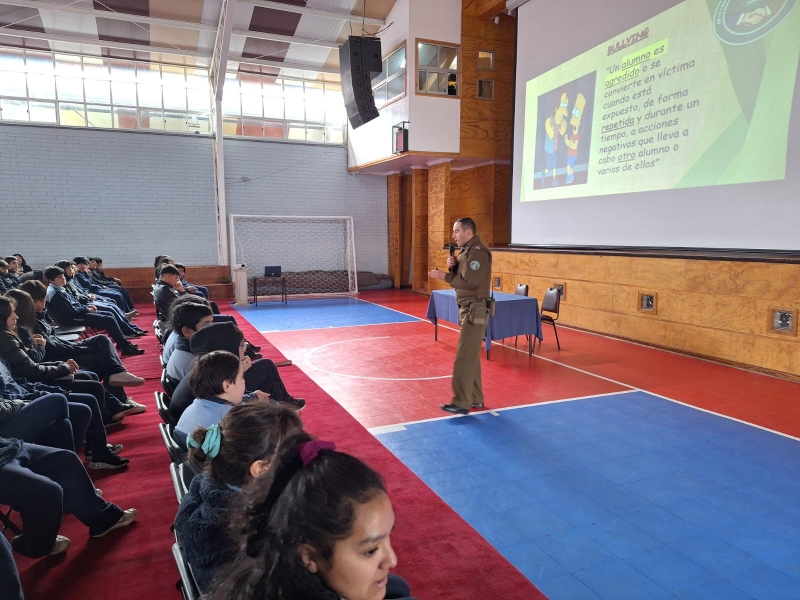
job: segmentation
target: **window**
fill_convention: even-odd
[[[382,60],[382,72],[375,76],[372,81],[372,87],[376,105],[379,108],[404,95],[406,91],[405,75],[406,71],[406,48],[404,44],[398,48]]]
[[[493,80],[478,79],[478,98],[482,99],[486,99],[490,100],[494,98],[494,93]]]
[[[478,50],[478,63],[477,68],[480,70],[494,70],[494,52],[487,50]]]
[[[77,127],[171,131],[210,133],[210,93],[207,69],[66,54],[0,47],[0,121],[29,122]]]
[[[418,93],[430,94],[457,97],[459,92],[458,72],[459,62],[459,47],[423,42],[417,42]]]
[[[223,95],[223,134],[266,139],[300,141],[343,145],[346,117],[340,83],[295,79],[241,72],[227,74]]]

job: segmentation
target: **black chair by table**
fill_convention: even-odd
[[[514,295],[523,296],[527,297],[529,288],[527,284],[517,284]],[[515,336],[515,347],[517,346],[518,336]],[[530,336],[526,334],[526,339],[530,340]],[[534,344],[535,346],[535,341]]]
[[[541,319],[542,323],[548,323],[553,326],[558,348],[560,351],[560,344],[555,323],[559,316],[561,293],[558,288],[548,288],[543,299],[541,309]],[[545,314],[545,312],[552,313],[550,314]]]

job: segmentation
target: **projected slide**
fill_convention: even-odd
[[[789,120],[800,52],[800,11],[797,0],[688,0],[636,27],[527,82],[520,198],[522,202],[740,183],[785,179]],[[564,44],[574,43],[574,39],[563,39]]]

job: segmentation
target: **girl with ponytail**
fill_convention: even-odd
[[[302,423],[294,411],[259,402],[234,406],[218,424],[198,428],[188,437],[189,461],[200,473],[192,481],[189,491],[183,500],[175,521],[175,532],[201,591],[208,591],[217,571],[233,559],[237,547],[228,532],[231,505],[243,486],[267,473],[283,439],[302,430]]]
[[[381,600],[391,598],[410,598],[410,588],[401,578],[388,572],[398,563],[389,538],[395,521],[391,503],[378,473],[356,458],[336,451],[334,444],[313,439],[305,433],[297,433],[282,443],[268,473],[251,484],[243,497],[242,508],[233,511],[232,530],[240,533],[239,554],[234,565],[218,579],[215,587],[214,600]]]

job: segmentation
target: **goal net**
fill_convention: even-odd
[[[286,291],[288,295],[357,294],[356,264],[352,216],[330,217],[229,215],[233,265],[247,264],[248,282],[248,294],[253,295],[253,278],[258,278],[257,296],[277,295],[281,292],[278,286],[264,277],[264,267],[281,266],[281,275],[286,278]]]

